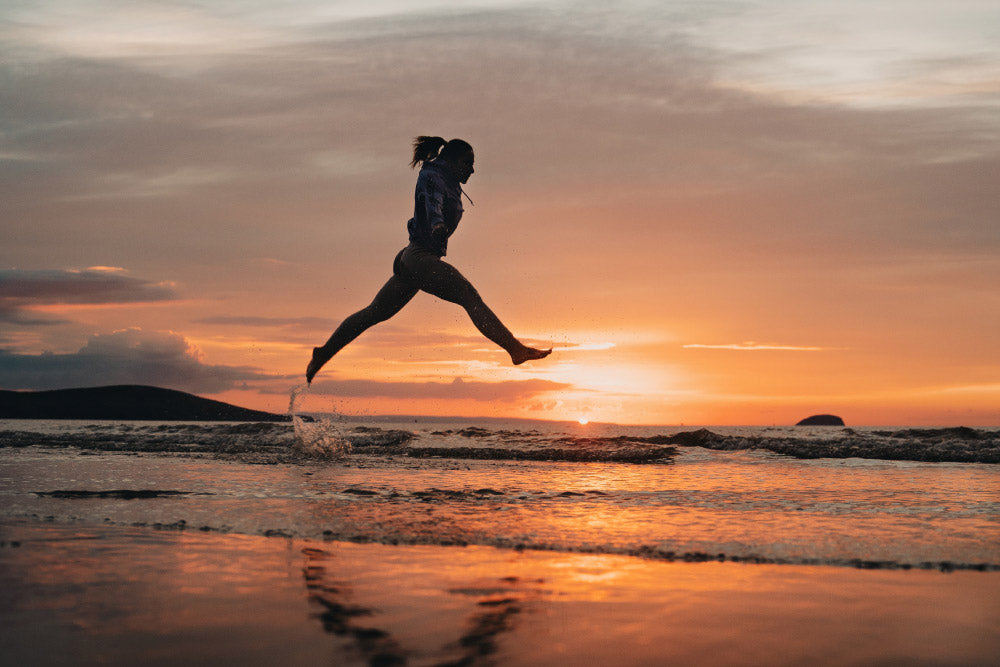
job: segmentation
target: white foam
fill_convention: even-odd
[[[303,384],[291,388],[288,412],[292,419],[295,436],[293,448],[296,452],[313,458],[330,459],[338,459],[351,452],[352,444],[340,434],[335,417],[314,417],[308,422],[300,411],[301,400],[309,394],[310,384]]]

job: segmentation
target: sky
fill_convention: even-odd
[[[420,293],[398,316],[364,333],[320,371],[310,394],[325,409],[351,414],[461,415],[656,424],[790,424],[815,413],[837,413],[850,425],[999,425],[1000,412],[1000,5],[991,0],[824,0],[563,2],[254,0],[0,0],[0,388],[24,390],[134,383],[168,387],[282,413],[311,355],[343,318],[367,304],[389,276],[413,209],[412,138],[422,134],[464,138],[476,148],[476,173],[465,188],[472,199],[447,254],[519,339],[555,350],[549,359],[513,367],[505,353],[480,336],[461,308]]]

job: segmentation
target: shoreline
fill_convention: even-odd
[[[716,562],[822,566],[887,570],[996,571],[1000,568],[991,513],[993,473],[976,465],[953,464],[949,469],[888,465],[866,472],[834,462],[784,462],[768,457],[707,453],[675,466],[649,466],[396,458],[356,454],[334,465],[265,465],[157,454],[109,453],[29,448],[2,451],[0,462],[7,483],[1,493],[0,519],[51,521],[67,526],[88,524],[173,529],[188,533],[241,534],[388,544],[475,545],[530,552],[635,556],[656,562]],[[877,484],[888,484],[894,490],[876,499]],[[807,489],[799,484],[804,475],[811,481]],[[924,489],[941,488],[935,497]],[[845,478],[858,486],[844,487]]]
[[[724,553],[678,552],[647,546],[617,549],[603,547],[579,548],[501,540],[474,542],[459,539],[448,541],[428,541],[395,537],[384,541],[365,535],[354,535],[325,530],[322,536],[305,535],[283,528],[271,528],[255,531],[232,529],[228,526],[194,525],[183,519],[168,523],[139,521],[120,523],[108,520],[97,522],[72,516],[67,519],[33,514],[29,516],[8,515],[0,518],[0,524],[30,524],[49,525],[63,528],[97,526],[118,529],[134,529],[184,533],[182,532],[251,537],[303,540],[312,542],[411,547],[439,547],[444,549],[477,547],[530,553],[625,557],[654,562],[692,564],[725,563],[753,566],[806,567],[867,570],[939,572],[945,574],[956,572],[974,572],[991,573],[1000,572],[1000,563],[969,563],[954,561],[925,561],[916,563],[858,558],[836,559],[821,559],[815,558],[787,559],[753,555],[728,555]],[[175,494],[170,491],[142,490],[140,497],[151,498],[161,494]],[[115,497],[112,491],[99,493],[105,497]]]
[[[69,657],[89,662],[174,664],[188,660],[281,660],[291,665],[333,660],[341,664],[471,664],[488,656],[501,664],[647,664],[664,659],[690,664],[853,664],[880,662],[987,664],[1000,652],[1000,573],[870,570],[800,565],[664,562],[627,556],[498,549],[491,547],[400,546],[116,526],[4,520],[0,525],[0,562],[6,599],[0,617],[5,655],[18,664],[57,664]]]

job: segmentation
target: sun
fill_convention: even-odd
[[[577,420],[580,425],[586,425],[589,423],[590,419],[587,417],[579,417]]]

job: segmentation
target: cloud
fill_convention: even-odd
[[[75,304],[116,304],[171,300],[177,297],[169,286],[123,275],[124,269],[116,267],[92,267],[84,271],[68,270],[0,270],[0,321],[26,325],[50,324],[58,322],[42,317],[35,317],[26,313],[32,306]]]
[[[114,273],[119,274],[128,273],[127,269],[122,267],[110,266],[97,265],[86,268],[88,271],[99,272]]]
[[[14,306],[5,305],[0,300],[0,323],[17,326],[28,327],[62,325],[70,322],[63,318],[54,317],[43,314],[34,314],[29,311],[24,310]]]
[[[389,382],[366,380],[321,381],[313,384],[312,393],[349,398],[376,397],[415,399],[448,399],[453,400],[468,399],[484,402],[508,402],[522,401],[547,392],[569,389],[572,384],[536,379],[515,381],[491,382],[467,381],[457,377],[450,382]]]
[[[612,342],[592,342],[582,343],[560,342],[554,346],[557,349],[565,349],[571,351],[602,351],[615,348],[616,344]]]
[[[474,140],[484,166],[476,186],[494,203],[523,201],[528,210],[570,195],[581,186],[635,226],[605,224],[605,216],[578,216],[571,233],[557,221],[551,229],[567,240],[567,257],[629,251],[641,264],[651,248],[705,245],[726,260],[766,235],[783,239],[777,251],[812,258],[816,244],[833,251],[826,256],[898,253],[900,245],[934,247],[944,235],[973,248],[992,238],[996,209],[987,176],[995,171],[993,125],[979,104],[926,109],[855,109],[826,104],[795,104],[733,85],[732,63],[766,53],[767,72],[781,71],[763,36],[751,54],[724,49],[715,38],[699,44],[692,31],[722,8],[627,3],[613,11],[584,4],[556,14],[537,7],[421,13],[347,21],[305,1],[296,21],[257,24],[262,10],[246,7],[234,14],[251,35],[267,24],[267,40],[212,39],[218,53],[193,52],[185,40],[153,57],[110,56],[110,42],[132,45],[137,36],[126,27],[158,6],[145,4],[129,20],[83,24],[52,14],[61,34],[101,36],[93,53],[28,30],[20,39],[47,55],[33,68],[9,66],[10,153],[33,158],[0,164],[0,198],[17,204],[25,222],[11,231],[9,252],[35,258],[41,247],[68,261],[69,249],[50,240],[72,235],[82,224],[107,231],[78,240],[81,248],[94,251],[100,243],[128,253],[157,237],[160,255],[183,271],[202,267],[205,255],[190,250],[190,237],[217,263],[236,256],[295,253],[307,264],[330,254],[325,242],[302,244],[300,238],[316,238],[316,220],[327,220],[347,251],[336,253],[339,266],[354,268],[385,248],[382,238],[400,239],[400,230],[383,223],[388,193],[401,193],[407,141],[418,127],[443,128]],[[184,36],[212,35],[219,18],[212,3],[195,3],[183,16]],[[512,235],[535,223],[541,211],[511,220]],[[622,185],[648,188],[623,201],[613,198]],[[547,243],[524,251],[533,267]],[[691,193],[715,187],[723,194],[700,200]],[[30,25],[39,9],[25,9],[18,26]],[[10,45],[9,61],[18,64],[27,57]],[[275,219],[285,220],[287,235],[275,236]],[[613,279],[632,280],[630,271],[614,270]],[[427,96],[427,90],[468,92]],[[562,271],[562,260],[545,262]]]
[[[170,332],[146,332],[135,328],[106,334],[95,334],[77,353],[63,354],[43,353],[39,355],[16,354],[0,350],[0,387],[7,389],[36,390],[121,384],[139,384],[152,385],[198,393],[217,393],[249,382],[273,379],[280,376],[266,374],[256,368],[203,364],[197,351],[180,335]]]
[[[814,346],[802,346],[771,344],[763,344],[750,341],[744,343],[734,344],[685,344],[682,348],[689,349],[703,349],[726,350],[749,351],[788,351],[811,352],[827,351],[834,348]]]
[[[993,130],[981,107],[881,111],[788,103],[733,86],[727,67],[769,51],[772,35],[764,31],[750,52],[721,48],[738,30],[724,30],[725,39],[697,43],[691,31],[718,13],[733,20],[730,10],[687,3],[682,7],[624,3],[617,11],[583,5],[556,14],[537,7],[411,13],[350,21],[325,7],[302,1],[295,21],[256,23],[272,11],[244,7],[230,23],[255,35],[266,24],[267,40],[213,38],[207,46],[221,50],[194,56],[187,41],[167,42],[175,51],[111,58],[111,43],[142,44],[129,26],[163,10],[142,2],[129,19],[84,23],[29,9],[11,31],[52,58],[31,69],[9,68],[11,154],[37,157],[41,171],[27,171],[22,159],[1,167],[13,201],[30,203],[34,222],[17,235],[18,248],[38,244],[41,231],[60,232],[79,222],[51,209],[61,198],[107,196],[107,203],[92,202],[96,215],[130,206],[143,217],[110,241],[135,248],[136,236],[156,230],[168,219],[176,231],[202,234],[202,243],[230,247],[222,221],[249,195],[239,234],[253,250],[274,252],[274,213],[298,226],[330,209],[347,208],[341,218],[364,230],[356,212],[378,220],[382,211],[359,200],[383,188],[405,159],[405,145],[416,126],[449,127],[475,140],[493,184],[517,190],[536,184],[555,195],[570,181],[604,195],[618,183],[648,183],[665,192],[689,189],[699,178],[724,188],[762,176],[794,200],[796,179],[863,173],[866,181],[849,185],[863,196],[836,193],[837,201],[872,200],[871,209],[884,208],[888,180],[916,193],[913,164],[938,164],[946,155],[990,156]],[[193,3],[191,10],[156,25],[184,27],[183,36],[215,35],[222,18],[211,3]],[[865,234],[913,234],[905,216],[894,214],[878,225],[866,221]],[[928,195],[944,208],[971,199],[941,185]],[[831,229],[859,217],[841,204],[822,222]],[[92,37],[99,49],[79,51],[52,33]],[[732,224],[725,235],[741,240],[754,229]],[[168,199],[184,202],[190,213],[180,219]],[[168,249],[183,261],[192,254],[186,244]],[[782,71],[773,53],[764,59],[769,72]],[[989,211],[973,211],[972,222],[994,220]],[[469,91],[462,95],[427,95],[428,90]],[[10,46],[9,60],[16,63],[27,56]],[[124,203],[127,194],[157,202]],[[205,234],[205,218],[215,221],[215,234]],[[27,30],[32,21],[59,28]]]
[[[49,326],[69,323],[66,319],[54,317],[44,313],[32,312],[32,308],[38,306],[74,304],[117,304],[174,300],[177,296],[168,285],[126,276],[124,268],[116,267],[94,266],[82,271],[74,270],[0,270],[0,322],[21,327]]]
[[[483,344],[484,338],[477,334],[459,334],[449,333],[437,330],[423,330],[416,328],[389,324],[368,330],[362,342],[366,347],[375,348],[387,348],[392,349],[426,347],[438,347],[479,346]]]
[[[340,322],[329,318],[311,317],[286,318],[251,316],[214,316],[195,320],[194,323],[246,327],[264,327],[322,329],[332,329]]]

